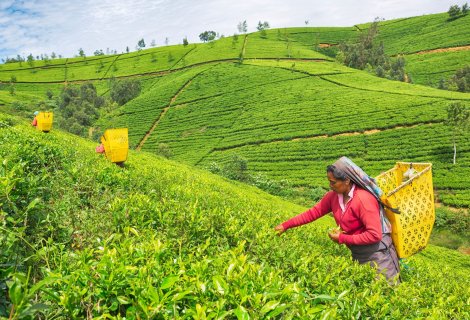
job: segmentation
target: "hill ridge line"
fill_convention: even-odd
[[[228,62],[239,63],[239,60],[234,58],[228,58],[226,59],[220,59],[200,62],[183,67],[174,69],[168,69],[164,70],[133,74],[128,75],[114,76],[114,78],[119,79],[136,77],[143,76],[154,76],[165,75],[174,72],[176,72],[190,68],[208,64],[212,64]],[[29,84],[46,84],[65,83],[63,82],[72,83],[81,83],[89,81],[100,81],[112,78],[111,77],[105,78],[97,78],[81,79],[66,81],[61,80],[53,81],[17,81],[14,83]],[[303,58],[299,59],[295,58],[256,58],[256,60],[275,60],[298,61],[327,62],[331,62],[332,60],[320,58],[311,58],[313,59]],[[0,80],[0,83],[8,83],[9,81],[4,81]],[[0,69],[0,74],[2,72]]]

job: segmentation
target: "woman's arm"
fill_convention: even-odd
[[[275,228],[275,230],[280,231],[281,225],[283,229],[281,233],[291,228],[303,225],[313,221],[328,213],[332,211],[331,204],[335,195],[333,191],[329,191],[314,207],[284,222]]]

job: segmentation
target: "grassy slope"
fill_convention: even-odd
[[[328,241],[326,230],[333,222],[328,216],[312,224],[289,232],[280,238],[273,235],[273,225],[305,209],[280,200],[250,187],[230,182],[197,169],[146,154],[131,152],[125,169],[120,169],[93,152],[93,143],[54,130],[48,134],[38,133],[17,119],[13,129],[10,116],[0,115],[0,147],[2,182],[15,184],[8,197],[19,208],[16,213],[8,211],[1,213],[10,217],[19,217],[30,201],[38,196],[40,202],[29,211],[24,237],[37,251],[20,269],[33,265],[37,276],[44,277],[41,290],[26,301],[47,304],[46,315],[73,318],[104,315],[150,317],[154,314],[163,319],[187,318],[208,316],[242,318],[248,313],[254,319],[282,314],[282,318],[340,318],[363,317],[399,319],[408,318],[468,318],[469,274],[470,258],[449,250],[431,246],[419,254],[407,260],[407,266],[402,273],[404,284],[392,289],[383,281],[375,281],[371,269],[351,263],[347,250]],[[4,206],[7,189],[2,189],[1,198]],[[2,226],[8,225],[12,220],[2,220]]]

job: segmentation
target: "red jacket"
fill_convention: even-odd
[[[333,191],[328,192],[314,207],[295,217],[283,223],[282,224],[285,230],[311,222],[325,215],[332,211],[336,222],[340,226],[344,233],[339,236],[339,243],[343,243],[347,245],[365,245],[379,242],[382,238],[382,233],[378,202],[369,192],[356,186],[351,199],[346,205],[344,214],[342,211],[338,199],[338,194]]]
[[[37,126],[37,119],[35,116],[32,122],[32,126]]]

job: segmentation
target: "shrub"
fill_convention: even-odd
[[[136,97],[140,94],[141,90],[141,84],[139,80],[111,80],[110,85],[110,95],[113,101],[117,102],[119,105],[123,105]]]

